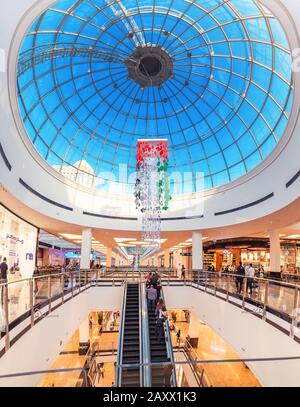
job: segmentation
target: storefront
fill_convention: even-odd
[[[12,276],[29,277],[33,275],[36,264],[36,254],[37,246],[38,228],[26,222],[8,210],[0,204],[0,263],[6,257],[9,269],[9,277]]]
[[[204,268],[207,269],[213,265],[216,271],[220,271],[227,266],[234,268],[236,268],[240,261],[244,264],[252,263],[253,267],[257,269],[262,265],[267,274],[270,270],[270,256],[269,239],[254,239],[246,238],[227,241],[208,242],[205,248],[204,261]],[[300,241],[285,239],[281,239],[281,269],[283,273],[294,274],[300,274]]]

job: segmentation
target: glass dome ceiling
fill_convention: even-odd
[[[218,187],[236,179],[249,172],[264,160],[276,146],[285,130],[291,109],[293,94],[290,48],[284,31],[270,11],[254,0],[62,0],[52,4],[29,28],[20,49],[17,70],[17,89],[20,112],[28,135],[38,152],[53,168],[74,181],[92,188],[108,189],[110,185],[102,180],[119,180],[119,164],[127,165],[129,175],[135,172],[136,140],[144,138],[160,138],[169,140],[169,173],[191,173],[194,183],[204,173],[205,189]]]

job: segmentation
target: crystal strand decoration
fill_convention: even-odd
[[[135,189],[135,199],[136,207],[142,214],[142,240],[148,243],[149,246],[160,247],[161,211],[168,211],[168,205],[171,198],[169,189],[168,166],[168,140],[139,140],[137,146],[136,166],[137,174]]]

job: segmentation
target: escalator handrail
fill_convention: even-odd
[[[143,365],[143,371],[142,375],[143,379],[143,387],[151,387],[152,385],[151,368],[150,364],[151,360],[150,343],[149,324],[148,317],[148,309],[147,298],[146,294],[145,281],[141,281],[139,285],[140,285],[140,318],[141,316],[140,323],[140,328],[141,350],[142,350],[140,359]]]
[[[175,361],[174,357],[173,350],[171,335],[170,329],[168,321],[164,322],[165,338],[166,344],[167,354],[173,367],[172,374],[172,387],[177,387],[177,383],[175,367]],[[161,296],[163,300],[163,301],[165,305],[165,300],[164,296],[163,289],[161,289]]]
[[[118,350],[117,364],[116,375],[116,385],[117,387],[121,387],[122,383],[122,373],[123,351],[124,335],[125,317],[126,309],[127,287],[127,282],[125,282],[124,287],[122,304],[121,319],[119,331]]]

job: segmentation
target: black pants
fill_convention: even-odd
[[[243,282],[244,278],[242,277],[236,277],[236,284],[237,292],[240,293],[241,293],[242,288],[243,284]]]
[[[253,280],[252,278],[248,278],[247,281],[247,293],[249,288],[250,288],[250,294],[252,294]]]
[[[1,304],[3,307],[4,301],[4,286],[1,286]],[[1,278],[0,277],[0,281],[2,284],[7,283],[7,279]]]

